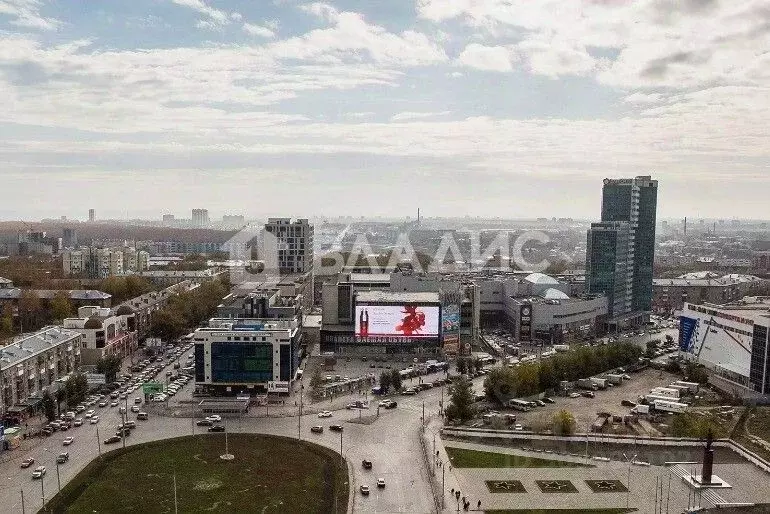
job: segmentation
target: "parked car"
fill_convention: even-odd
[[[319,419],[320,418],[327,418],[332,417],[332,412],[328,411],[323,411],[318,414]]]
[[[321,426],[312,426],[310,430],[313,433],[323,433],[323,427]]]
[[[208,428],[208,432],[223,432],[225,431],[225,427],[222,425],[215,425]]]
[[[72,437],[67,437],[62,441],[64,446],[68,446],[72,444],[74,442],[74,438]]]
[[[580,395],[584,397],[593,398],[595,397],[595,395],[593,391],[581,391]]]
[[[380,488],[385,488],[385,479],[383,478],[378,478],[377,481],[377,487]]]
[[[25,458],[21,463],[21,468],[27,468],[31,466],[35,461],[35,459],[31,457],[27,458]]]
[[[117,435],[108,438],[103,441],[104,444],[112,444],[117,443],[121,441],[121,437]]]
[[[46,467],[44,466],[38,466],[32,473],[32,478],[35,479],[42,479],[42,478],[46,473]]]
[[[574,392],[572,392],[568,394],[569,399],[570,398],[578,398],[581,396],[580,393]]]
[[[83,425],[83,419],[81,418],[75,418],[73,422],[73,426],[77,427]]]
[[[107,406],[108,404],[109,403],[105,400],[102,400],[97,403],[98,407],[102,407],[102,408]]]
[[[132,413],[137,413],[140,411],[140,407],[137,405],[132,405],[130,409]]]
[[[95,413],[96,412],[92,409],[89,410],[85,412],[84,416],[86,419],[90,419]]]
[[[365,496],[367,496],[370,494],[370,490],[368,486],[366,485],[361,485],[360,488],[361,494]]]
[[[363,461],[362,459],[362,467],[365,469],[372,469],[372,462],[369,460],[364,459]]]
[[[329,429],[336,432],[342,432],[343,430],[343,429],[342,425],[336,424],[329,426]]]
[[[213,422],[221,422],[222,420],[221,416],[216,414],[206,417]]]
[[[141,420],[145,421],[148,420],[148,413],[144,412],[139,412],[137,415],[137,420]]]
[[[90,424],[96,424],[99,422],[100,418],[97,414],[96,416],[92,416],[90,420]]]
[[[69,453],[67,452],[61,452],[57,457],[57,462],[58,464],[62,464],[67,462],[69,458]]]

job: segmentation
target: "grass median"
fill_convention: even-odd
[[[249,434],[229,434],[229,450],[236,458],[230,461],[219,459],[225,448],[223,434],[207,434],[153,442],[112,451],[93,461],[47,504],[49,511],[73,513],[174,512],[174,475],[176,479],[176,495],[179,512],[249,512],[272,513],[301,512],[313,513],[346,512],[348,499],[348,483],[347,468],[337,454],[326,448],[288,438]]]
[[[586,464],[574,462],[523,456],[504,453],[498,453],[451,447],[447,447],[446,450],[449,456],[451,464],[456,468],[555,468],[578,467],[594,467]]]

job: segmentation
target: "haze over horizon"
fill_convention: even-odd
[[[691,0],[638,2],[485,0],[393,0],[306,2],[295,0],[138,0],[90,6],[40,0],[0,0],[0,87],[5,103],[0,115],[0,219],[83,218],[92,207],[100,218],[150,218],[165,212],[188,218],[191,208],[209,208],[213,218],[225,213],[249,216],[415,216],[418,205],[427,216],[527,218],[546,217],[599,218],[602,178],[650,175],[659,181],[658,218],[768,218],[770,189],[770,10],[764,1]]]

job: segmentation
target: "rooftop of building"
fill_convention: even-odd
[[[526,276],[524,280],[533,284],[542,285],[555,285],[560,284],[558,280],[548,275],[542,273],[536,272],[537,273],[532,273]]]
[[[79,336],[79,332],[58,327],[46,327],[37,332],[19,337],[12,343],[4,347],[0,348],[0,370],[4,370],[40,353],[71,340]]]
[[[721,286],[730,286],[744,283],[761,282],[764,280],[753,275],[741,274],[735,274],[720,275],[712,271],[701,271],[684,274],[676,278],[668,279],[653,279],[653,285],[658,286],[712,286],[716,287]]]
[[[196,329],[196,332],[206,332],[227,330],[240,331],[284,331],[297,329],[299,324],[296,318],[291,319],[255,318],[241,318],[237,319],[225,318],[211,318],[208,322],[208,327]]]
[[[428,304],[439,303],[439,293],[435,292],[401,292],[379,291],[361,291],[356,294],[356,301],[360,303],[386,303],[409,304],[415,304],[426,303]]]
[[[724,312],[756,321],[761,320],[765,325],[770,319],[770,296],[750,296],[727,304],[717,305],[718,304],[705,303],[699,306],[694,304],[693,307],[702,307]]]
[[[349,277],[350,283],[390,283],[390,274],[386,273],[350,273]]]

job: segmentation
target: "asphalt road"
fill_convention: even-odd
[[[300,425],[297,417],[248,417],[224,420],[228,432],[262,433],[302,438],[340,451],[340,434],[329,430],[329,424],[343,424],[342,451],[352,471],[354,494],[352,498],[354,512],[400,513],[429,513],[434,509],[427,473],[424,468],[419,436],[424,401],[426,416],[437,415],[442,392],[438,388],[409,397],[397,396],[398,408],[389,410],[381,409],[378,417],[367,424],[358,422],[359,412],[352,410],[335,411],[332,418],[319,419],[315,413],[302,416]],[[62,487],[91,461],[99,456],[100,447],[96,439],[101,439],[101,452],[121,447],[123,442],[105,446],[102,441],[114,433],[122,418],[117,407],[95,408],[101,419],[97,425],[85,424],[47,438],[35,449],[14,455],[13,460],[0,465],[0,504],[5,512],[22,512],[22,490],[26,512],[35,512],[42,507],[43,496],[49,500],[58,490],[56,456],[62,451],[69,451],[69,461],[59,466],[59,479]],[[151,415],[149,421],[137,421],[137,427],[125,442],[130,445],[188,434],[204,434],[206,429],[195,425],[191,419]],[[48,471],[43,480],[32,480],[31,471],[38,465],[45,465]],[[28,457],[35,457],[35,464],[27,469],[19,469],[21,461]],[[363,483],[370,486],[371,494],[367,497],[360,495],[359,488]],[[377,416],[376,402],[372,402],[373,408],[363,411],[363,416]],[[324,434],[312,434],[309,428],[314,425],[324,426]],[[361,463],[364,458],[373,462],[373,470],[363,470]],[[62,440],[69,436],[75,437],[74,444],[63,448]],[[383,490],[376,487],[376,478],[385,478],[386,486]],[[225,434],[205,434],[222,439],[223,454],[225,449]],[[190,395],[192,381],[180,393],[183,397]],[[138,391],[129,396],[129,408],[134,397],[140,395]],[[135,419],[136,414],[129,412],[129,419]]]

